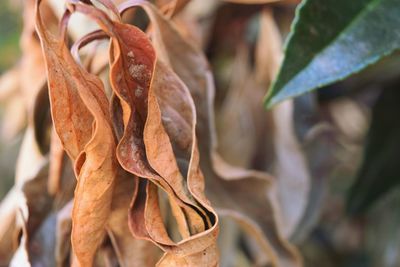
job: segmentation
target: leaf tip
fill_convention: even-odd
[[[264,106],[267,110],[269,110],[278,103],[282,101],[282,99],[278,97],[277,96],[274,92],[276,91],[275,81],[269,88],[266,95],[265,96],[263,100]]]

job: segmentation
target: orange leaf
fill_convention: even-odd
[[[115,151],[115,143],[108,108],[108,103],[103,86],[99,78],[87,72],[75,62],[64,42],[65,36],[58,38],[52,35],[46,28],[42,20],[39,6],[41,1],[37,0],[36,9],[36,27],[41,40],[43,52],[46,62],[52,115],[55,129],[66,151],[75,162],[75,171],[78,181],[75,193],[73,212],[72,245],[78,261],[81,266],[91,266],[97,249],[102,241],[105,233],[105,228],[110,212],[111,202],[116,170],[114,155]],[[68,17],[64,17],[64,28]]]
[[[273,179],[267,174],[230,166],[216,152],[217,144],[215,135],[214,114],[213,106],[214,88],[212,76],[205,56],[193,46],[181,37],[177,30],[153,8],[148,4],[143,5],[151,20],[155,31],[154,36],[154,44],[159,56],[171,65],[174,70],[185,83],[189,89],[196,104],[197,116],[199,120],[197,130],[197,136],[200,136],[199,143],[200,152],[202,156],[201,166],[206,178],[206,192],[212,203],[220,213],[234,218],[256,239],[269,255],[272,263],[278,266],[301,266],[301,261],[296,250],[280,233],[276,216],[279,208],[273,195]]]

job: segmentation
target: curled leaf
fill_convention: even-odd
[[[106,14],[88,5],[71,2],[71,6],[76,10],[94,18],[111,39],[110,60],[110,81],[114,92],[113,107],[114,124],[117,135],[120,139],[117,149],[117,157],[122,167],[135,175],[148,179],[143,181],[137,192],[132,204],[130,226],[135,236],[152,241],[162,248],[166,253],[157,265],[168,266],[173,262],[180,265],[185,262],[190,265],[199,264],[203,266],[216,266],[218,261],[216,249],[217,217],[203,193],[204,181],[199,166],[197,147],[195,136],[195,124],[196,120],[193,102],[188,90],[176,75],[157,58],[152,45],[145,34],[136,27],[111,20]],[[166,229],[160,212],[157,193],[159,187],[169,195],[173,204],[177,221],[183,239],[178,243],[171,240]],[[171,131],[170,121],[183,124],[189,131],[183,140],[179,140],[176,132]],[[179,169],[176,156],[182,152],[187,164],[187,173]]]
[[[36,6],[36,28],[41,40],[43,53],[46,60],[47,73],[52,115],[55,129],[65,150],[75,163],[75,172],[78,180],[75,194],[73,212],[72,245],[77,258],[77,262],[82,266],[88,266],[92,265],[95,253],[102,241],[105,234],[105,227],[110,212],[112,193],[116,171],[115,161],[113,156],[115,152],[115,142],[108,109],[108,103],[102,83],[98,77],[87,72],[74,61],[66,45],[64,36],[57,38],[47,30],[42,19],[39,7],[41,1],[39,0]],[[68,13],[64,18],[62,26],[66,28]],[[63,27],[61,33],[66,33]]]
[[[143,5],[153,23],[155,27],[154,41],[156,49],[159,53],[160,57],[170,64],[174,70],[185,83],[190,91],[195,103],[198,121],[197,128],[197,135],[202,137],[199,141],[199,147],[202,158],[200,164],[206,179],[206,194],[217,208],[221,214],[228,215],[236,219],[250,233],[257,239],[268,254],[273,264],[287,266],[300,266],[301,264],[297,251],[282,237],[276,221],[277,204],[272,195],[272,178],[265,174],[230,166],[216,152],[217,147],[214,120],[213,104],[214,88],[212,76],[205,58],[201,52],[181,37],[174,27],[154,9],[149,5]],[[247,195],[247,201],[241,201],[243,195]]]

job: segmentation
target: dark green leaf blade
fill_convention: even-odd
[[[292,32],[285,47],[285,57],[277,78],[267,94],[265,102],[268,107],[286,99],[296,96],[335,82],[363,69],[367,66],[377,61],[400,47],[400,0],[306,0],[299,5],[292,27]]]
[[[385,88],[379,98],[373,110],[371,126],[368,134],[366,147],[363,162],[359,171],[358,176],[350,191],[347,203],[347,209],[351,214],[363,212],[367,209],[386,193],[396,186],[400,185],[400,122],[399,118],[400,110],[400,92],[399,88],[400,83],[396,83],[397,86]]]

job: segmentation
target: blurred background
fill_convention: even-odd
[[[22,29],[22,13],[20,5],[12,1],[0,1],[0,73],[3,74],[17,64],[19,59],[20,53],[19,40]],[[15,130],[16,134],[11,133],[11,135],[7,137],[7,125],[4,124],[4,116],[12,116],[12,109],[18,110],[18,107],[14,108],[10,106],[14,105],[19,106],[20,110],[24,108],[22,101],[12,104],[7,103],[8,93],[3,90],[0,93],[1,99],[0,118],[2,122],[0,128],[2,138],[0,141],[0,169],[1,177],[0,194],[2,198],[11,187],[13,184],[15,164],[22,137],[19,132],[22,128]],[[6,88],[8,83],[7,78],[3,76],[2,81],[2,89]]]
[[[393,55],[367,70],[348,79],[327,87],[314,93],[295,98],[292,123],[295,135],[306,156],[311,175],[311,190],[306,213],[292,239],[302,252],[307,267],[395,267],[400,265],[400,189],[398,185],[400,170],[400,93],[400,64],[399,55]],[[216,97],[217,125],[219,137],[229,140],[229,118],[225,118],[228,100],[233,101],[230,92],[237,70],[237,65],[245,61],[246,69],[238,71],[252,71],[257,60],[255,51],[260,25],[260,5],[245,5],[226,3],[214,8],[214,13],[200,12],[198,23],[208,31],[201,38],[203,47],[210,61],[217,86]],[[15,164],[26,120],[24,105],[13,92],[5,90],[13,81],[8,71],[18,64],[20,59],[19,39],[22,29],[22,5],[12,1],[0,1],[0,97],[0,199],[4,197],[13,184]],[[283,40],[287,37],[297,1],[284,1],[270,7]],[[263,170],[269,170],[267,150],[271,145],[267,126],[265,132],[260,132],[264,144],[251,159],[250,167]],[[235,255],[237,267],[246,259],[258,257],[251,251],[245,251],[245,255]],[[252,91],[247,91],[259,99],[259,109],[267,118],[269,113],[261,108],[263,95]],[[228,141],[221,141],[222,150],[231,148],[238,144]],[[238,55],[244,46],[248,54],[238,60]],[[240,157],[228,153],[231,162],[240,161]],[[234,100],[234,104],[240,105],[240,101]],[[203,6],[212,2],[204,1]]]

